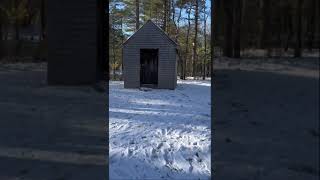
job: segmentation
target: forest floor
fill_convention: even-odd
[[[0,63],[0,180],[15,180],[19,179],[34,180],[73,180],[106,179],[106,170],[107,166],[106,153],[107,149],[106,145],[105,120],[106,105],[107,99],[105,93],[99,93],[90,86],[73,87],[55,86],[48,86],[46,82],[46,63],[16,63],[12,64],[4,63]]]
[[[214,172],[213,177],[219,179],[238,180],[242,179],[251,180],[281,180],[285,179],[298,180],[308,179],[313,180],[319,179],[319,58],[302,58],[298,59],[290,58],[257,59],[253,58],[239,59],[216,58],[214,65],[213,93],[214,97],[214,143]]]
[[[211,153],[211,103],[210,94],[211,84],[209,80],[205,81],[186,80],[184,81],[178,81],[178,87],[174,90],[152,89],[145,91],[142,89],[123,89],[123,81],[110,81],[109,95],[110,99],[109,110],[109,157],[110,179],[140,179],[207,179],[211,177],[210,167]]]

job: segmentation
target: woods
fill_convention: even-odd
[[[190,76],[200,79],[200,78],[204,79],[210,76],[211,52],[210,44],[211,34],[211,20],[210,13],[211,15],[211,1],[205,0],[113,0],[109,2],[109,33],[110,31],[109,53],[109,66],[112,79],[121,79],[122,69],[122,43],[127,39],[149,19],[153,21],[158,26],[172,39],[179,45],[178,50],[179,61],[178,62],[178,75],[181,79],[185,79]]]
[[[319,0],[286,0],[282,1],[270,0],[233,0],[227,1],[215,0],[213,4],[216,11],[213,19],[214,27],[213,40],[215,56],[223,56],[237,58],[250,56],[279,57],[283,56],[300,57],[307,53],[316,51],[320,45],[319,20]],[[211,1],[207,0],[109,0],[109,68],[114,77],[121,78],[122,64],[121,44],[150,18],[174,40],[179,44],[178,76],[183,80],[190,76],[204,79],[210,75],[211,53]],[[28,56],[37,59],[44,59],[46,51],[45,45],[46,35],[46,0],[0,0],[0,59],[6,58],[15,59]]]
[[[224,56],[233,58],[237,58],[250,56],[279,57],[283,56],[298,57],[302,57],[305,50],[307,53],[319,50],[320,39],[319,28],[319,1],[315,0],[287,0],[283,1],[269,0],[233,0],[227,1],[219,0],[215,0],[214,5],[216,10],[214,20],[214,42],[215,56]],[[246,53],[251,50],[255,52],[250,54]],[[259,52],[254,50],[259,50]]]
[[[8,58],[15,61],[20,58],[24,58],[29,57],[33,59],[41,59],[45,58],[45,51],[46,51],[44,42],[46,33],[46,18],[45,14],[46,8],[46,0],[1,0],[0,3],[0,60],[3,58]]]

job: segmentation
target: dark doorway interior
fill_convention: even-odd
[[[153,86],[158,84],[158,49],[140,49],[140,63],[141,67],[140,74],[140,82],[141,86]]]

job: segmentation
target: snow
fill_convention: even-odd
[[[123,81],[109,81],[109,96],[109,167],[110,179],[209,179],[211,176],[210,171],[211,149],[210,108],[211,110],[210,89],[211,85],[209,80],[205,81],[186,80],[184,81],[178,81],[178,87],[174,90],[153,89],[146,91],[139,89],[123,89]]]

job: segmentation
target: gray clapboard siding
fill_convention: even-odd
[[[158,83],[157,88],[170,89],[175,89],[177,82],[177,50],[177,44],[172,40],[157,26],[153,22],[149,20],[133,35],[123,44],[123,54],[124,76],[124,88],[140,88],[140,49],[158,49]]]

